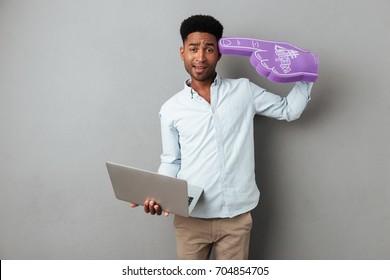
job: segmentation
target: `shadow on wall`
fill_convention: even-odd
[[[282,216],[283,206],[276,203],[282,199],[281,193],[285,187],[280,185],[278,177],[283,177],[283,172],[272,167],[277,165],[274,160],[277,149],[274,142],[276,137],[280,136],[280,130],[290,129],[292,124],[275,120],[260,116],[256,116],[254,122],[255,153],[256,167],[256,180],[261,193],[260,201],[257,207],[252,211],[253,223],[253,227],[251,236],[250,259],[272,259],[283,258],[283,252],[275,252],[275,245],[281,240],[277,240],[279,233]],[[334,107],[340,106],[347,101],[345,95],[340,94],[341,88],[333,88],[333,84],[342,85],[341,79],[336,71],[329,71],[329,69],[342,68],[339,61],[332,59],[325,59],[321,62],[319,78],[314,85],[312,91],[312,98],[301,119],[297,120],[297,125],[301,127],[300,129],[308,130],[326,125]],[[229,78],[236,78],[245,77],[269,91],[282,96],[286,96],[293,86],[293,83],[274,83],[269,81],[265,78],[260,76],[249,66],[246,58],[235,57],[220,61],[220,65],[222,77]],[[319,57],[330,57],[327,52],[319,53]]]
[[[250,259],[283,259],[283,252],[275,252],[274,246],[281,240],[276,240],[280,226],[283,206],[277,204],[283,199],[281,193],[285,187],[279,185],[280,180],[277,177],[283,176],[283,171],[273,169],[278,164],[272,159],[277,148],[274,142],[280,130],[287,129],[291,124],[275,120],[260,116],[256,116],[254,122],[255,153],[256,167],[256,180],[261,193],[260,201],[257,207],[252,211],[253,223],[252,235],[251,236]],[[326,121],[327,117],[330,112],[329,107],[334,106],[330,103],[338,102],[335,96],[339,94],[335,89],[331,89],[329,80],[337,79],[337,77],[327,76],[314,85],[312,93],[312,100],[304,113],[304,117],[296,121],[306,129],[310,129]],[[275,84],[275,89],[279,86]]]

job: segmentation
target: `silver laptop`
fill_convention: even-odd
[[[106,163],[115,195],[117,199],[142,205],[144,204],[145,200],[154,200],[161,206],[162,210],[182,216],[188,217],[198,201],[203,191],[201,187],[190,185],[184,180],[162,175],[152,172],[131,167],[109,162]]]

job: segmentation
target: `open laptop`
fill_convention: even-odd
[[[182,216],[188,217],[198,201],[203,191],[201,187],[190,185],[184,180],[162,175],[152,172],[111,162],[107,162],[106,164],[116,198],[125,201],[143,205],[146,200],[154,200],[161,206],[162,210]]]

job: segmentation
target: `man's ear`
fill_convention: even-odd
[[[219,51],[218,57],[218,61],[221,59],[222,55]]]
[[[184,47],[182,47],[184,46],[180,47],[180,56],[183,61],[184,59]]]

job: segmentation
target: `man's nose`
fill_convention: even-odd
[[[205,52],[202,50],[201,50],[197,52],[196,56],[196,60],[199,61],[204,61],[205,59]]]

